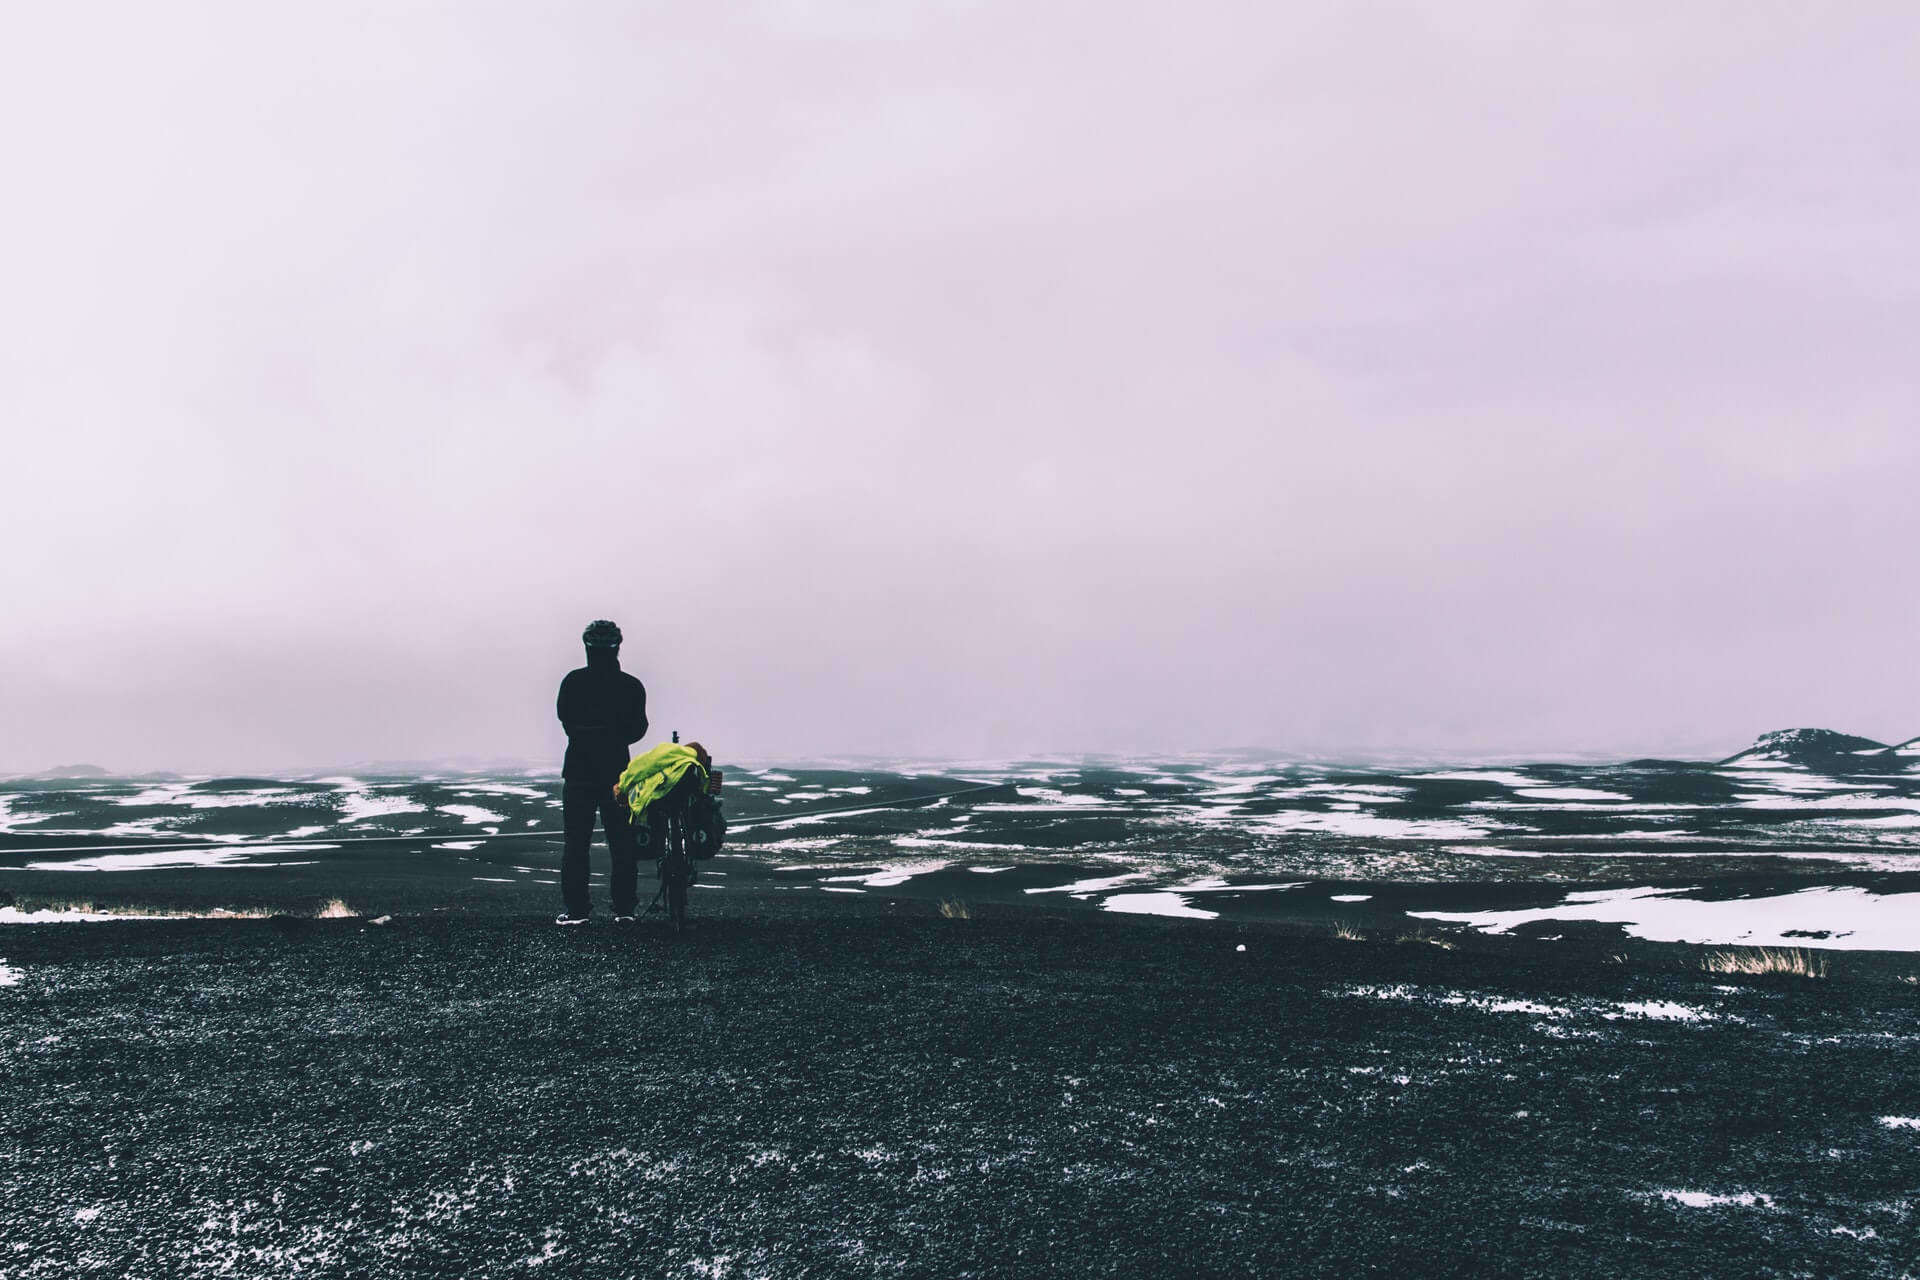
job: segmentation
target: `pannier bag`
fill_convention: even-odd
[[[695,858],[708,858],[714,856],[723,844],[726,833],[726,822],[720,798],[703,790],[695,795],[688,802],[686,828],[690,855]]]
[[[614,787],[626,802],[635,824],[650,825],[663,806],[685,804],[689,854],[696,858],[709,858],[718,852],[725,838],[726,822],[718,793],[720,774],[710,772],[704,760],[710,759],[698,743],[670,743],[654,748],[631,760]]]

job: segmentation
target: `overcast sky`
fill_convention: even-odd
[[[8,6],[0,16],[1,772],[85,760],[118,769],[249,770],[450,755],[558,760],[552,696],[591,618],[618,620],[662,734],[674,726],[734,758],[1270,748],[1280,753],[1728,753],[1766,729],[1815,724],[1896,740],[1919,734],[1920,244],[1920,9],[1911,4],[1165,3],[235,3]]]

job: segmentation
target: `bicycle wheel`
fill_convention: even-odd
[[[668,821],[667,836],[666,884],[668,899],[669,917],[676,932],[684,930],[691,875],[686,826],[681,816],[676,814]]]

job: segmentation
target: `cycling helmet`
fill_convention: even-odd
[[[588,649],[598,648],[618,648],[623,638],[620,628],[613,622],[603,619],[592,622],[583,632],[582,639]]]

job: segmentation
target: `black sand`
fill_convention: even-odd
[[[87,897],[265,899],[302,912],[335,895],[389,921],[293,918],[4,927],[0,945],[12,982],[0,994],[0,1277],[76,1275],[1205,1275],[1904,1276],[1920,1268],[1920,1128],[1915,1054],[1920,998],[1912,956],[1842,956],[1827,980],[1702,974],[1697,950],[1591,941],[1425,940],[1392,929],[1349,942],[1312,923],[1125,918],[1057,902],[973,902],[971,919],[942,919],[932,898],[791,891],[765,873],[696,896],[696,928],[676,939],[659,924],[554,929],[550,887],[474,883],[469,866],[367,856],[304,872],[252,869],[149,876],[8,872],[4,888]]]

